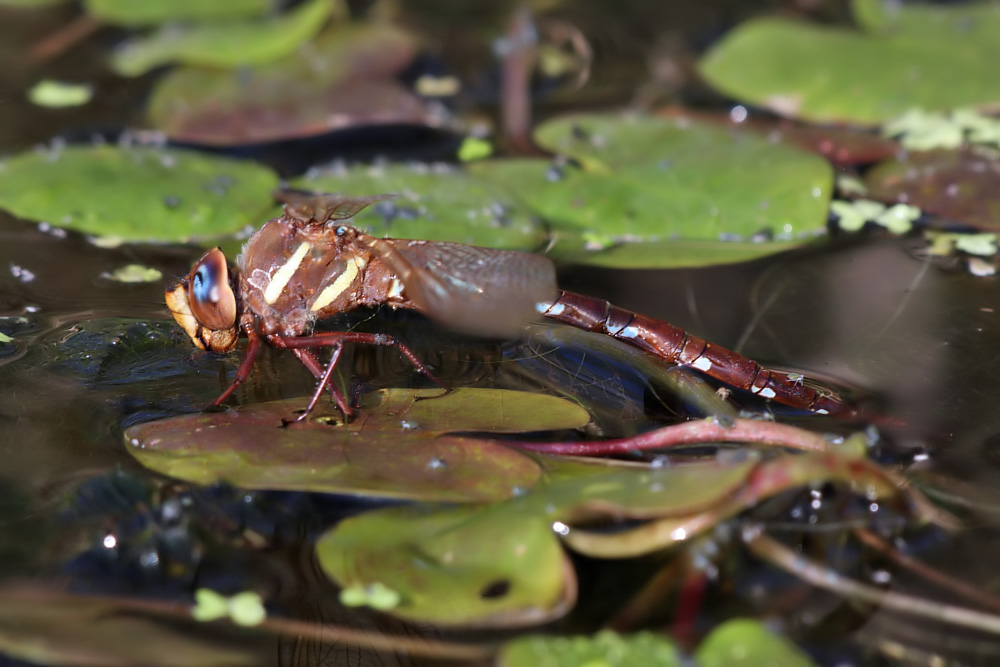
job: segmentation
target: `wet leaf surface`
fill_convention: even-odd
[[[747,619],[735,619],[719,626],[700,644],[694,656],[699,667],[749,667],[766,664],[776,667],[812,667],[816,664],[804,653],[790,642],[768,630],[764,625],[756,621]]]
[[[217,22],[265,15],[272,7],[272,2],[268,0],[148,0],[141,2],[130,0],[84,0],[84,6],[89,13],[106,22],[124,26],[146,26],[172,21]]]
[[[293,186],[309,190],[363,194],[394,193],[397,197],[377,204],[363,211],[352,219],[352,224],[376,236],[386,236],[454,242],[507,249],[536,250],[544,244],[546,235],[543,227],[515,196],[486,179],[476,177],[456,168],[427,165],[385,165],[331,170],[312,174],[292,181]]]
[[[584,410],[559,398],[503,390],[459,389],[441,397],[442,390],[385,390],[369,398],[356,419],[344,427],[335,408],[321,402],[306,421],[284,426],[282,420],[295,417],[295,410],[304,407],[305,397],[249,406],[224,412],[189,415],[130,427],[124,435],[131,454],[146,466],[161,473],[202,484],[223,480],[246,488],[300,490],[454,502],[478,502],[507,498],[534,484],[541,474],[537,464],[530,458],[490,440],[440,435],[454,431],[503,433],[580,427],[589,420]]]
[[[333,11],[334,0],[308,0],[284,14],[266,21],[183,27],[170,26],[161,29],[148,37],[135,39],[121,47],[112,58],[112,67],[121,76],[139,76],[159,66],[175,62],[213,67],[235,67],[267,64],[292,54],[298,47],[318,33]]]
[[[432,510],[425,508],[395,508],[373,512],[342,522],[318,541],[315,553],[324,572],[344,588],[379,584],[399,594],[399,604],[388,611],[403,618],[443,625],[501,627],[532,625],[562,616],[575,600],[576,587],[573,573],[548,522],[541,518],[477,507]]]
[[[1000,57],[1000,19],[991,6],[971,4],[963,7],[929,7],[909,4],[893,9],[891,24],[867,33],[848,28],[815,25],[779,18],[755,19],[739,25],[699,61],[699,72],[709,83],[727,95],[765,107],[781,115],[819,122],[846,122],[875,125],[915,107],[935,110],[961,106],[989,105],[1000,101],[1000,87],[991,64]],[[869,2],[855,12],[865,15]]]
[[[182,625],[162,623],[136,614],[120,613],[114,604],[105,600],[95,600],[47,589],[26,587],[14,588],[0,589],[0,645],[4,653],[35,664],[54,665],[99,665],[127,667],[140,664],[162,664],[166,655],[171,665],[184,666],[212,665],[233,666],[264,665],[253,645],[245,636],[239,646],[235,641],[229,643],[194,632],[193,623]]]
[[[471,164],[472,174],[506,187],[556,228],[556,242],[551,252],[558,259],[609,266],[672,267],[743,261],[804,244],[824,232],[832,178],[829,164],[814,155],[749,134],[736,133],[713,124],[682,119],[632,118],[610,115],[584,115],[561,118],[542,125],[535,134],[542,145],[579,163],[561,166],[540,160],[498,160]],[[576,238],[560,239],[560,228],[576,232]]]
[[[238,145],[314,135],[354,126],[380,124],[428,124],[434,121],[422,102],[393,78],[411,62],[418,46],[413,35],[387,24],[351,24],[327,30],[315,41],[282,61],[247,70],[223,70],[204,68],[179,68],[167,74],[157,85],[152,96],[149,113],[151,122],[174,140],[209,145]]]
[[[278,184],[276,175],[267,168],[251,163],[179,150],[142,147],[121,148],[105,146],[72,146],[47,152],[38,151],[23,153],[5,160],[0,181],[0,206],[17,216],[91,234],[128,241],[179,241],[208,238],[237,231],[266,217],[273,205],[270,193]]]
[[[926,213],[933,213],[956,223],[993,231],[1000,229],[1000,162],[990,156],[980,156],[968,151],[939,151],[914,152],[878,164],[865,175],[865,182],[869,189],[868,197],[889,202],[904,202],[918,207]]]
[[[591,636],[560,637],[536,636],[527,636],[507,642],[498,658],[499,667],[574,667],[582,665],[591,665],[603,667],[623,667],[633,665],[655,665],[663,667],[679,667],[686,663],[673,641],[660,635],[649,633],[639,633],[632,635],[621,635],[608,631],[603,631]]]

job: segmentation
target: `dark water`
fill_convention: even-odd
[[[55,233],[0,213],[0,330],[15,340],[0,346],[0,508],[0,570],[8,579],[67,584],[74,590],[173,598],[199,587],[270,590],[289,610],[311,615],[331,588],[315,573],[306,544],[325,526],[367,505],[291,494],[255,495],[250,503],[239,490],[176,487],[138,468],[121,445],[121,432],[131,423],[194,410],[218,393],[237,362],[194,353],[165,310],[161,283],[124,285],[101,276],[126,263],[154,266],[169,277],[183,275],[201,250],[191,247],[128,246],[102,250],[76,234]],[[622,271],[562,268],[563,285],[673,323],[760,360],[832,378],[872,395],[883,412],[901,423],[886,430],[884,460],[907,460],[915,451],[927,454],[921,469],[975,486],[988,509],[997,507],[990,493],[1000,465],[1000,297],[1000,281],[952,271],[917,256],[906,241],[869,238],[828,243],[747,264],[688,271]],[[14,152],[55,136],[86,137],[137,122],[148,81],[122,82],[100,68],[98,59],[117,34],[103,30],[73,53],[42,65],[26,66],[18,54],[73,16],[71,7],[36,13],[0,9],[0,73],[0,151]],[[693,53],[746,11],[743,2],[691,3],[650,13],[646,2],[587,3],[568,13],[593,40],[601,60],[587,104],[624,104],[648,77],[645,64],[653,47],[675,38],[682,53]],[[915,635],[899,618],[871,613],[844,623],[802,633],[825,664],[875,663],[871,651],[849,644],[852,635],[870,649],[887,630],[929,650],[988,665],[1000,642],[951,636],[947,629],[929,627]],[[951,538],[915,531],[913,538],[926,560],[983,588],[993,584],[1000,543],[987,520],[977,529]],[[24,102],[23,89],[38,77],[57,76],[97,81],[99,100],[82,111],[40,111]],[[253,401],[304,395],[312,383],[285,355],[267,354],[242,400]],[[457,337],[448,348],[467,350],[451,359],[450,377],[478,383],[491,382],[489,362],[505,354],[498,344]],[[460,51],[463,44],[442,24],[506,15],[507,6],[496,3],[472,12],[426,2],[414,11],[432,34],[452,36],[448,48]],[[366,664],[368,655],[345,649],[331,663],[308,647],[263,642],[262,653],[295,664]],[[393,357],[358,354],[357,370],[386,384],[412,381],[412,373]],[[382,314],[387,328],[402,327],[415,351],[434,360],[445,332]],[[231,538],[249,524],[272,541],[274,555],[234,548]],[[110,534],[121,544],[113,557],[99,547]],[[580,563],[581,576],[602,577],[595,564]],[[570,386],[580,378],[568,372],[548,380]],[[629,429],[642,428],[647,418],[638,411]],[[458,357],[483,359],[473,368],[462,366]],[[910,589],[933,596],[924,583],[911,582]],[[395,631],[396,622],[370,621]],[[658,95],[673,94],[668,80]]]

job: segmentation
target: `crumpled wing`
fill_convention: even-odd
[[[547,257],[523,252],[498,250],[460,244],[411,240],[389,240],[367,237],[367,241],[372,250],[396,275],[402,283],[405,295],[428,316],[450,329],[486,336],[507,337],[520,334],[524,324],[540,317],[537,305],[550,302],[556,297],[557,289],[554,265]]]

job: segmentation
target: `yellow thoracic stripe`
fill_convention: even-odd
[[[313,303],[310,308],[314,312],[322,309],[328,305],[343,293],[353,282],[366,264],[365,259],[355,255],[350,260],[344,270],[332,283],[322,290]]]
[[[278,299],[311,247],[308,242],[302,242],[288,261],[275,272],[263,293],[264,299],[267,304],[272,304]]]

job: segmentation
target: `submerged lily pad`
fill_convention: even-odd
[[[180,150],[143,147],[121,148],[113,146],[72,146],[47,152],[26,152],[8,159],[0,167],[0,207],[19,217],[97,235],[129,241],[184,241],[196,238],[204,239],[236,231],[265,218],[273,205],[270,192],[279,184],[276,175],[267,168],[251,163]]]
[[[84,0],[84,6],[89,13],[107,23],[132,27],[151,25],[172,21],[217,22],[264,15],[273,8],[273,0],[141,0]]]
[[[964,225],[970,225],[985,230],[995,231],[1000,229],[1000,162],[965,151],[942,151],[915,152],[883,162],[869,170],[865,177],[869,197],[888,202],[900,201],[917,206],[925,212],[935,214]]]
[[[235,67],[270,63],[291,54],[305,42],[318,34],[334,9],[334,0],[308,0],[299,6],[282,15],[266,21],[194,26],[183,28],[173,26],[165,27],[148,37],[136,39],[122,47],[112,59],[112,65],[116,72],[124,76],[138,76],[156,67],[173,62],[219,67]]]
[[[536,137],[542,145],[579,163],[561,165],[539,160],[484,161],[469,165],[472,174],[506,188],[555,227],[552,256],[571,261],[612,266],[649,267],[697,266],[714,263],[743,261],[800,245],[825,232],[828,201],[833,186],[830,164],[816,155],[748,133],[738,133],[714,124],[679,118],[630,118],[619,116],[583,115],[558,119],[540,126]]]
[[[307,420],[284,426],[283,422],[306,404],[304,398],[247,406],[227,412],[190,415],[133,426],[124,433],[131,453],[146,466],[164,474],[203,484],[224,480],[244,488],[305,490],[332,493],[352,493],[447,502],[479,502],[507,498],[536,483],[541,474],[537,464],[530,458],[490,440],[440,435],[449,431],[515,432],[582,427],[589,419],[584,410],[569,402],[555,397],[503,390],[459,389],[443,396],[441,390],[386,390],[369,397],[356,419],[344,427],[330,403],[319,404]]]
[[[933,7],[905,4],[884,15],[872,2],[856,3],[855,13],[876,30],[867,34],[853,29],[814,25],[778,18],[752,19],[734,30],[699,62],[699,72],[712,85],[730,96],[769,108],[779,114],[819,122],[881,123],[916,106],[934,110],[965,106],[984,106],[1000,102],[1000,85],[994,65],[1000,58],[1000,16],[991,5],[973,3],[962,6]]]
[[[574,575],[547,520],[481,507],[466,507],[441,510],[407,507],[370,512],[341,522],[317,541],[316,554],[322,570],[344,589],[378,585],[397,594],[398,603],[389,612],[401,617],[440,625],[501,627],[538,624],[562,616],[575,601],[576,587]]]
[[[353,225],[373,235],[455,242],[506,249],[534,250],[544,246],[546,235],[543,226],[516,198],[486,179],[477,178],[460,169],[433,165],[377,165],[372,167],[361,166],[313,173],[290,183],[295,187],[318,191],[339,192],[359,194],[393,193],[398,196],[367,208],[352,219]]]
[[[153,92],[149,113],[153,124],[175,140],[210,145],[238,145],[313,135],[355,125],[391,123],[428,123],[432,121],[423,103],[394,79],[416,56],[417,42],[408,32],[387,24],[357,24],[328,29],[313,44],[278,62],[245,71],[182,67],[167,74]]]

